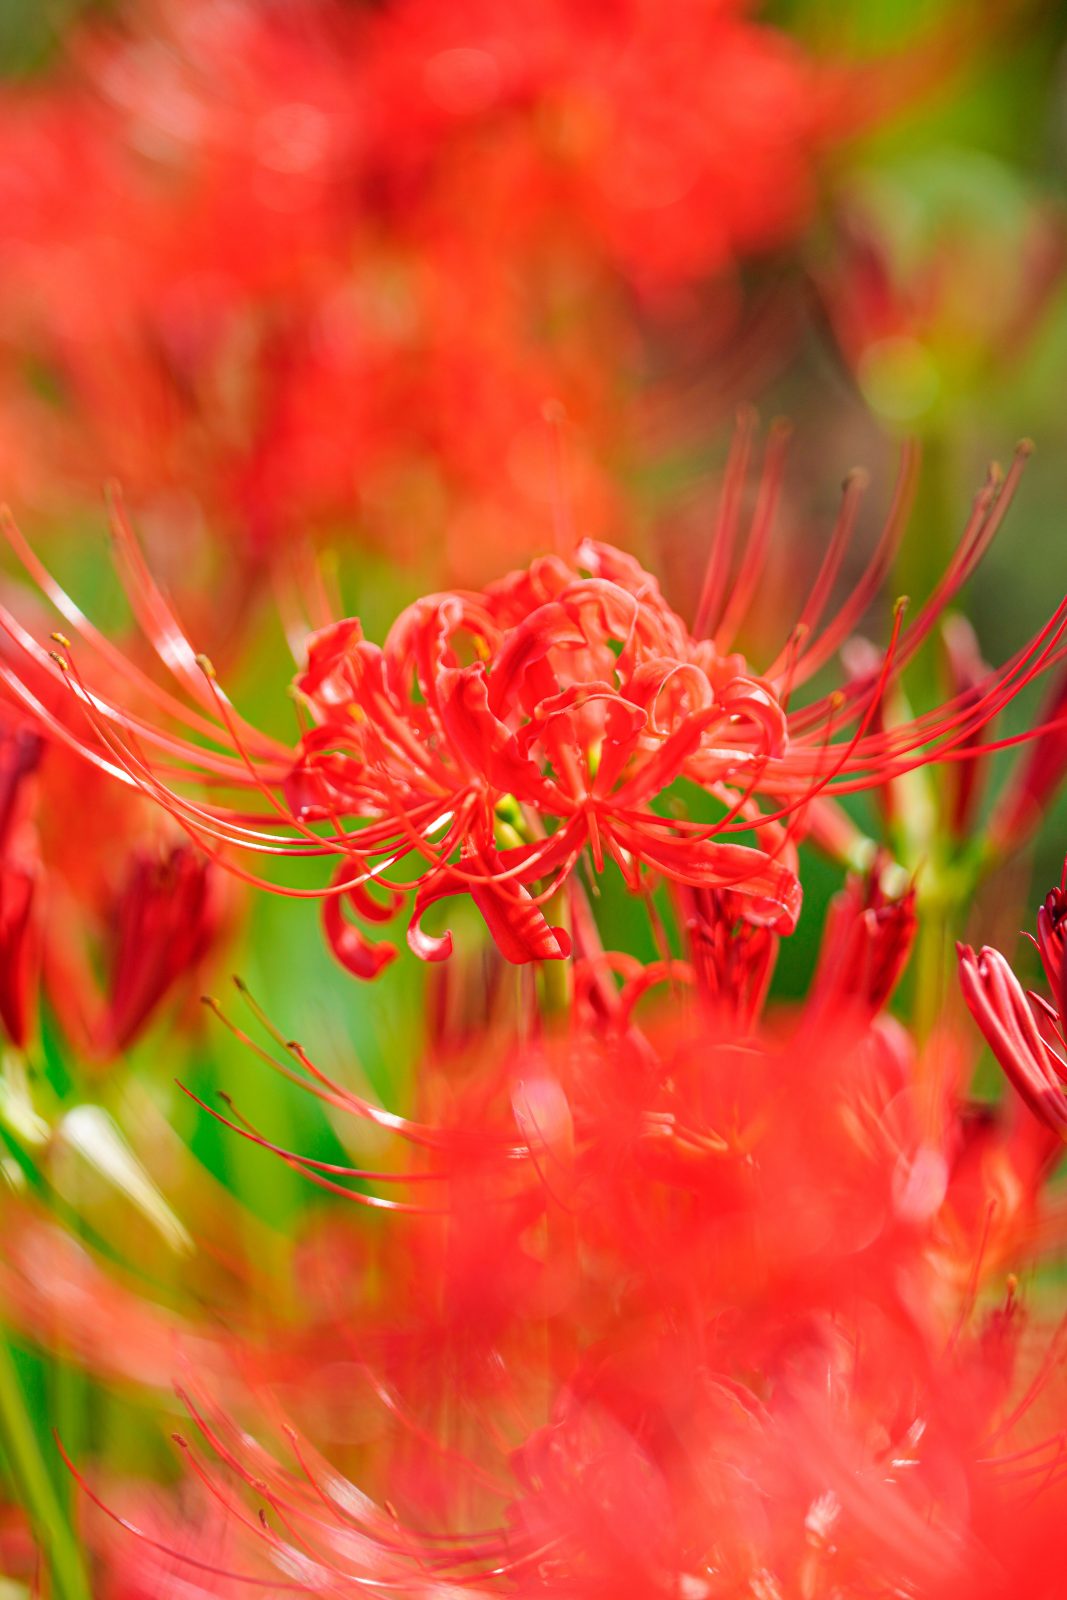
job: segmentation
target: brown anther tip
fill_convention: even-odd
[[[302,1053],[302,1045],[296,1040],[291,1039],[286,1041],[285,1048],[290,1051]]]
[[[234,1106],[232,1098],[228,1091],[218,1089],[215,1096],[232,1110]]]
[[[219,1010],[219,1002],[215,996],[205,993],[200,996],[200,1003],[216,1012]]]
[[[195,660],[197,665],[207,678],[211,680],[215,680],[217,676],[213,663],[207,655],[203,653],[196,653]]]
[[[270,1531],[265,1509],[260,1508],[258,1514],[258,1518],[265,1531]]]
[[[67,674],[70,670],[69,664],[63,656],[56,652],[49,651],[49,657],[61,672]]]
[[[239,974],[231,974],[231,980],[239,992],[243,994],[248,993],[248,989],[246,984]]]
[[[52,632],[50,636],[53,641],[58,644],[64,649],[68,650],[72,647],[69,638],[63,633],[57,630]]]
[[[171,1436],[173,1443],[183,1450],[187,1450],[189,1446],[187,1439],[180,1433],[174,1432]]]

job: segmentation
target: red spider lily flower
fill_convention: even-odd
[[[915,887],[910,884],[894,895],[884,887],[893,868],[892,863],[876,862],[865,881],[854,877],[830,905],[813,993],[817,997],[831,997],[839,1005],[852,1001],[874,1013],[884,1008],[907,962],[918,925]]]
[[[418,1083],[419,1122],[390,1118],[413,1156],[388,1182],[409,1196],[365,1248],[381,1249],[390,1269],[350,1275],[319,1261],[335,1314],[331,1392],[335,1412],[351,1400],[362,1423],[348,1448],[319,1446],[301,1401],[267,1381],[238,1399],[210,1377],[181,1384],[193,1425],[180,1444],[189,1477],[225,1515],[234,1539],[225,1561],[144,1517],[116,1511],[98,1484],[84,1482],[101,1513],[123,1524],[132,1562],[169,1556],[192,1584],[221,1567],[229,1583],[281,1574],[298,1592],[503,1593],[538,1596],[910,1593],[948,1600],[1006,1570],[988,1592],[1006,1600],[1029,1565],[1002,1536],[1008,1510],[1058,1503],[1064,1476],[1054,1407],[1046,1405],[1063,1333],[1050,1339],[1034,1375],[1015,1288],[990,1311],[974,1309],[978,1291],[996,1279],[982,1248],[944,1273],[949,1159],[929,1144],[916,1059],[881,1023],[823,1006],[778,1030],[707,1033],[664,1022],[642,1038],[568,1036],[505,1052],[493,1046],[427,1070]],[[312,1089],[383,1129],[392,1114],[360,1103],[290,1046]],[[384,1179],[281,1152],[325,1188]],[[254,1143],[268,1142],[245,1120],[230,1124]]]
[[[591,531],[620,519],[607,465],[631,446],[635,286],[668,296],[728,272],[739,258],[778,247],[801,228],[814,206],[813,170],[834,135],[829,112],[838,73],[816,68],[796,45],[733,5],[687,5],[668,31],[646,0],[594,12],[560,3],[538,8],[402,3],[355,11],[336,0],[301,0],[287,8],[159,0],[73,30],[62,77],[0,99],[8,159],[0,161],[0,344],[7,358],[13,431],[32,446],[14,461],[27,494],[55,496],[60,475],[76,490],[113,473],[173,539],[190,540],[197,520],[174,502],[192,496],[257,559],[293,526],[353,524],[396,543],[398,522],[418,529],[424,559],[446,545],[468,572],[476,549],[540,545],[556,504],[544,402],[562,402],[575,425],[566,497]],[[17,380],[28,362],[42,377],[50,402]],[[723,91],[742,72],[749,88],[744,101]],[[508,238],[508,272],[500,272],[500,238]]]
[[[1002,953],[985,946],[976,954],[969,946],[959,946],[961,987],[965,1000],[1003,1071],[1037,1117],[1067,1137],[1067,1098],[1063,1086],[1067,1071],[1054,1021],[1030,1002]]]
[[[1067,990],[1065,990],[1064,945],[1067,920],[1067,863],[1065,863],[1064,874],[1060,884],[1049,891],[1037,914],[1037,933],[1035,942],[1049,983],[1056,1001],[1057,1009],[1062,1016],[1067,1010]]]
[[[693,342],[738,319],[738,264],[789,244],[814,214],[821,165],[854,125],[849,90],[871,103],[871,72],[812,60],[794,39],[753,19],[748,4],[683,4],[666,30],[651,0],[588,8],[560,0],[536,7],[402,0],[355,10],[337,0],[264,7],[251,0],[140,0],[70,31],[60,72],[0,97],[0,377],[18,496],[54,508],[110,473],[120,478],[161,540],[188,546],[206,515],[247,558],[244,579],[293,527],[346,528],[408,550],[470,576],[476,561],[539,546],[562,502],[591,534],[623,530],[616,466],[633,458],[644,405],[634,380],[641,340]],[[573,422],[562,475],[541,412],[560,401]]]
[[[106,999],[102,1001],[79,942],[62,923],[51,928],[46,953],[46,974],[51,1001],[66,1032],[92,1059],[108,1061],[131,1045],[168,994],[204,960],[218,930],[219,909],[210,866],[194,848],[184,843],[160,846],[143,843],[128,851],[122,880],[107,903],[104,916],[107,963]]]
[[[11,1041],[23,1049],[33,1035],[41,980],[64,1031],[90,1061],[109,1061],[129,1046],[176,984],[200,963],[217,933],[222,906],[209,862],[187,842],[159,839],[154,812],[73,756],[58,740],[42,738],[9,708],[0,710],[0,943],[4,956],[0,998],[0,1018]],[[37,679],[37,690],[47,695],[50,687]]]
[[[1038,1118],[1062,1137],[1067,1139],[1067,1052],[1063,1022],[1065,1007],[1063,950],[1063,925],[1067,904],[1067,862],[1062,884],[1050,891],[1038,914],[1037,946],[1053,992],[1054,1004],[1033,993],[1024,992],[1003,954],[986,946],[976,955],[970,947],[959,945],[960,981],[965,1000],[1003,1071]]]
[[[443,862],[424,878],[417,895],[410,939],[418,954],[434,960],[448,953],[450,941],[428,941],[417,926],[424,910],[437,899],[469,891],[508,960],[523,961],[567,954],[566,937],[549,927],[525,883],[554,874],[558,887],[587,846],[597,869],[610,857],[634,886],[642,864],[696,886],[736,886],[752,900],[752,916],[791,929],[800,903],[791,873],[760,851],[718,841],[676,841],[647,807],[676,778],[695,769],[694,759],[729,740],[718,766],[723,773],[781,747],[785,725],[770,691],[729,662],[718,668],[719,683],[685,659],[685,631],[640,569],[598,577],[619,559],[591,546],[578,553],[586,578],[556,560],[544,562],[478,597],[455,595],[423,600],[399,619],[381,651],[364,641],[356,623],[343,622],[309,640],[308,668],[296,681],[319,726],[308,736],[289,796],[294,815],[422,816],[449,813],[449,839],[462,844],[458,868]],[[698,780],[711,789],[714,760],[706,755]],[[463,644],[485,658],[460,667]],[[534,817],[541,836],[518,842]]]
[[[881,665],[799,708],[795,693],[847,640],[885,574],[908,503],[911,461],[869,568],[830,622],[822,621],[855,519],[860,486],[849,480],[835,537],[789,642],[762,675],[730,648],[764,562],[780,469],[780,441],[775,440],[748,545],[731,577],[739,530],[733,483],[749,454],[750,434],[742,427],[694,626],[687,627],[636,561],[607,546],[583,540],[571,557],[547,557],[480,592],[456,591],[420,599],[397,619],[382,647],[369,643],[355,618],[331,624],[310,635],[296,690],[312,721],[294,754],[243,723],[190,646],[119,512],[115,525],[121,564],[137,617],[196,709],[137,674],[138,691],[197,737],[162,728],[101,694],[70,654],[53,661],[9,615],[3,624],[34,672],[68,682],[85,716],[80,732],[59,734],[96,764],[162,804],[201,846],[247,878],[228,846],[279,856],[331,855],[340,860],[326,895],[372,921],[386,920],[415,889],[408,943],[425,960],[447,957],[452,937],[427,935],[420,919],[438,899],[469,894],[510,962],[558,959],[569,951],[569,934],[544,913],[584,856],[598,872],[611,860],[634,892],[649,872],[681,884],[744,896],[746,920],[789,932],[801,905],[792,852],[808,806],[828,794],[878,787],[926,762],[982,753],[974,738],[1018,690],[1058,659],[1067,619],[1067,600],[1029,644],[978,688],[901,726],[875,727],[885,688],[918,649],[986,549],[1007,507],[1027,451],[980,492],[955,558],[913,622],[906,626],[899,606]],[[326,933],[351,971],[370,977],[390,958],[342,916],[339,904],[329,907]],[[9,524],[8,540],[94,656],[115,657]],[[250,791],[262,801],[258,812],[190,798],[181,784],[198,776],[213,787]],[[8,686],[49,732],[59,731],[40,695],[12,669]],[[700,792],[696,815],[671,815],[666,796],[681,781]],[[390,868],[407,855],[419,864],[414,878],[391,878]],[[375,881],[385,893],[385,903],[369,898]]]
[[[728,892],[679,885],[678,893],[695,986],[714,1012],[723,1007],[739,1026],[760,1015],[774,971],[779,937],[767,924],[754,923],[747,918],[744,898]]]

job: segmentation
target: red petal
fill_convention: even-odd
[[[360,979],[373,980],[395,959],[397,952],[395,946],[386,942],[373,943],[353,924],[346,919],[343,910],[343,899],[353,899],[362,910],[363,899],[370,899],[360,885],[360,894],[352,887],[346,896],[332,895],[324,901],[322,914],[324,931],[334,955],[345,969]],[[378,921],[391,914],[372,901]],[[341,881],[343,874],[339,874],[333,882]]]
[[[514,735],[492,710],[489,703],[489,687],[484,667],[479,663],[461,670],[449,669],[442,673],[441,716],[448,739],[469,767],[501,792],[536,799],[555,807],[557,800],[536,764],[519,751]]]
[[[547,843],[541,842],[502,851],[487,846],[465,857],[460,868],[444,867],[427,880],[418,891],[407,936],[410,949],[423,960],[442,961],[451,954],[453,943],[450,931],[436,937],[425,933],[419,925],[426,908],[442,899],[469,893],[479,910],[503,957],[516,965],[533,961],[563,959],[570,954],[571,942],[565,930],[551,927],[520,878],[541,878],[565,862],[574,849],[569,827]],[[500,878],[522,863],[528,863],[528,872]],[[485,872],[485,878],[470,879],[480,866]]]
[[[764,851],[751,847],[705,839],[696,841],[664,835],[653,828],[640,829],[611,820],[611,835],[639,861],[680,882],[707,888],[726,889],[750,899],[746,919],[756,925],[766,926],[781,934],[791,934],[795,928],[802,904],[802,890],[796,874]]]

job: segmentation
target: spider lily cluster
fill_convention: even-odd
[[[398,952],[371,932],[408,909],[407,943],[433,973],[426,1052],[407,1108],[354,1091],[283,1033],[242,985],[251,1031],[213,997],[209,1009],[261,1061],[351,1125],[343,1142],[366,1158],[330,1161],[277,1141],[248,1104],[191,1097],[234,1140],[252,1144],[346,1208],[384,1218],[341,1272],[361,1224],[338,1221],[307,1308],[273,1332],[199,1329],[138,1301],[139,1347],[169,1346],[192,1433],[178,1444],[207,1510],[142,1508],[66,1456],[85,1494],[87,1538],[104,1573],[131,1574],[136,1593],[249,1584],[315,1593],[781,1596],[1014,1594],[1052,1570],[1062,1492],[1061,1435],[1048,1415],[1060,1335],[1020,1302],[1015,1273],[1056,1246],[1062,1227],[1044,1192],[1063,1138],[1062,889],[1039,913],[1038,944],[1055,1000],[1028,999],[997,952],[961,950],[962,993],[1019,1097],[984,1106],[967,1095],[968,1040],[951,1009],[925,1039],[888,1012],[924,918],[922,868],[911,878],[842,811],[841,794],[891,788],[936,761],[972,769],[1005,744],[990,726],[1020,688],[1062,662],[1065,606],[1002,668],[976,670],[946,704],[894,721],[894,688],[986,549],[1012,496],[1026,451],[983,488],[948,569],[911,619],[894,607],[885,646],[829,693],[801,694],[867,615],[907,517],[911,460],[872,558],[849,597],[826,616],[855,520],[859,483],[851,479],[821,568],[775,660],[759,672],[733,646],[768,548],[784,438],[773,434],[751,526],[742,528],[729,484],[693,621],[686,623],[634,557],[587,540],[481,589],[431,594],[402,612],[379,647],[351,617],[309,629],[294,686],[299,722],[290,748],[246,723],[183,631],[117,506],[116,545],[134,613],[176,682],[168,690],[96,632],[9,522],[8,540],[71,628],[50,651],[6,608],[3,679],[25,725],[9,739],[8,838],[16,839],[23,786],[46,745],[185,835],[164,902],[185,942],[160,930],[161,967],[143,891],[105,1038],[124,1038],[202,948],[179,898],[188,871],[273,886],[246,864],[257,855],[322,862],[319,886],[279,893],[321,897],[326,943],[349,974],[376,980]],[[803,849],[823,848],[853,871],[830,911],[811,991],[791,1016],[766,1009],[776,956],[802,913]],[[324,1348],[337,1353],[339,1393],[365,1417],[335,1466],[313,1436],[317,1377]],[[994,813],[1016,810],[1062,759],[1056,680],[1048,708]],[[643,961],[615,946],[597,886],[609,870],[648,913],[658,955]],[[5,932],[12,955],[3,1017],[14,1044],[26,1043],[27,918],[15,898]],[[423,919],[439,899],[468,897],[483,919],[489,944],[429,931]],[[46,1318],[50,1292],[14,1265],[6,1295],[29,1327]],[[126,1294],[99,1264],[96,1293],[105,1307]],[[137,1382],[159,1383],[159,1358],[137,1364]],[[82,1360],[103,1359],[87,1325]],[[743,425],[731,470],[749,453]]]
[[[1030,444],[983,481],[951,547],[930,508],[953,382],[1004,372],[1056,296],[1064,254],[1055,207],[1019,208],[1018,251],[990,242],[1009,293],[990,295],[957,236],[894,241],[890,200],[850,203],[849,139],[966,61],[983,32],[950,14],[906,55],[857,66],[758,21],[744,0],[455,0],[124,0],[68,30],[61,69],[0,96],[0,474],[30,539],[6,510],[0,611],[0,1600],[194,1600],[255,1594],[410,1600],[1059,1600],[1067,1474],[1060,1294],[1067,1211],[1055,1179],[1067,1131],[1067,872],[1038,907],[1030,950],[1006,951],[1022,860],[1067,772],[1067,597],[1008,656],[970,629],[962,598],[1018,494]],[[795,537],[788,428],[742,406],[698,555],[671,559],[672,476],[736,398],[791,366],[814,289],[835,343],[829,366],[882,416],[915,421],[880,527],[871,528],[865,474],[851,472],[813,560]],[[47,526],[108,475],[112,554],[132,626],[99,627]],[[255,678],[265,610],[291,643],[288,700]],[[420,572],[380,629],[383,550]],[[115,1450],[103,1443],[112,1415],[139,1419]],[[352,571],[366,616],[332,599]]]

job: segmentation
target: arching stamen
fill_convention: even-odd
[[[726,465],[716,521],[712,536],[702,588],[692,628],[693,637],[699,640],[708,636],[714,627],[728,578],[740,515],[740,503],[748,473],[748,465],[756,423],[756,413],[748,406],[739,411]]]

